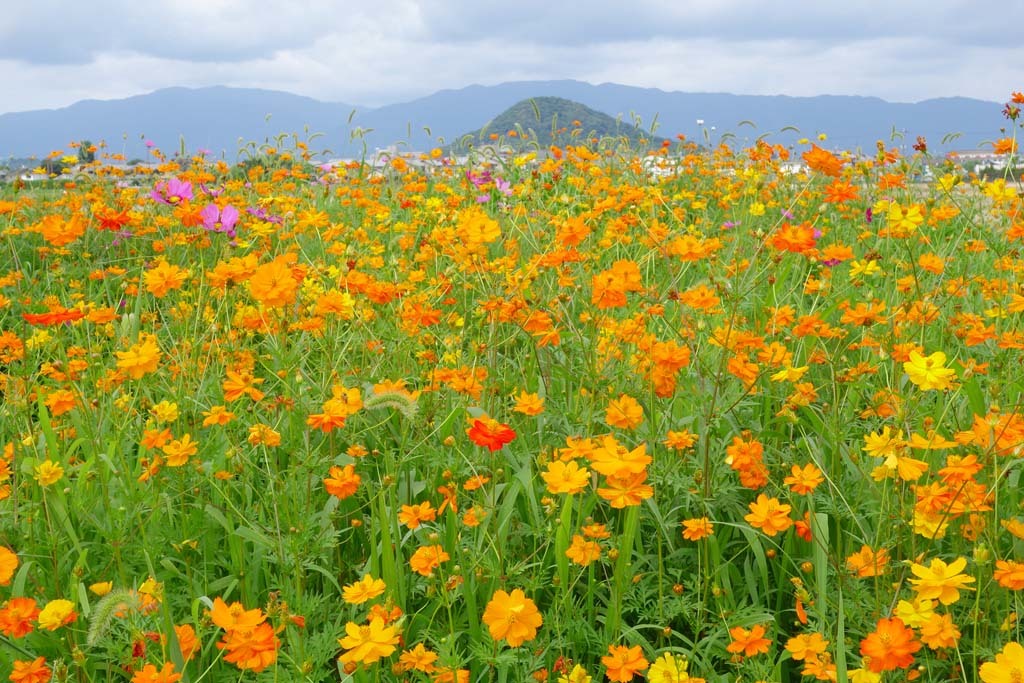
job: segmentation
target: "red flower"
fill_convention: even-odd
[[[74,321],[84,318],[85,314],[78,310],[68,309],[58,305],[50,308],[47,312],[38,314],[28,313],[22,313],[23,319],[30,324],[42,326],[51,326]]]
[[[516,435],[515,431],[508,425],[500,423],[492,418],[484,416],[472,420],[471,427],[465,431],[472,442],[478,446],[485,447],[492,451],[500,450],[506,444],[515,439]]]

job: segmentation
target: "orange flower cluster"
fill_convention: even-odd
[[[240,669],[260,672],[277,661],[280,642],[272,625],[266,621],[266,616],[260,608],[247,610],[238,602],[234,602],[229,605],[219,597],[214,599],[210,617],[214,624],[225,631],[223,638],[217,643],[217,647],[225,652],[224,661],[234,664]]]

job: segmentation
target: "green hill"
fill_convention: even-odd
[[[577,102],[557,97],[537,97],[520,101],[496,117],[480,129],[460,135],[450,147],[454,152],[484,145],[496,145],[524,150],[536,143],[542,150],[554,145],[591,143],[595,139],[618,139],[635,148],[642,146],[653,147],[660,145],[663,139],[635,126],[629,122],[622,121]]]

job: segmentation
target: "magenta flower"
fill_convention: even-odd
[[[283,219],[278,216],[273,216],[262,207],[248,207],[246,210],[248,214],[252,215],[262,221],[278,224],[282,223]]]
[[[235,227],[238,221],[239,213],[233,206],[227,205],[221,209],[214,204],[209,204],[200,211],[200,216],[203,221],[204,228],[209,231],[227,234],[231,238],[236,237]]]
[[[485,170],[479,174],[475,174],[472,170],[466,170],[466,178],[478,189],[484,185],[492,181],[492,177],[489,171]]]
[[[181,181],[176,178],[172,178],[166,182],[157,182],[151,194],[151,198],[160,203],[171,205],[176,205],[182,202],[193,198],[192,184],[186,181]]]

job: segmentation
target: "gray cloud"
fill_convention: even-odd
[[[799,95],[860,93],[903,102],[956,94],[1000,101],[1024,86],[1018,73],[1024,52],[1011,29],[1024,23],[1024,3],[890,1],[845,3],[793,1],[766,6],[753,0],[637,0],[627,3],[555,3],[548,0],[524,0],[513,5],[455,0],[379,0],[370,6],[337,0],[184,0],[144,3],[127,0],[96,0],[89,4],[40,0],[12,5],[0,14],[0,80],[6,84],[0,112],[67,105],[79,99],[124,97],[174,85],[199,86],[219,84],[284,90],[322,99],[370,106],[409,99],[441,89],[518,80],[578,79],[676,90]]]
[[[1024,20],[1024,4],[949,0],[937,3],[932,0],[863,0],[845,3],[798,0],[767,5],[761,0],[640,0],[611,3],[554,3],[549,0],[522,0],[513,6],[467,0],[427,0],[423,14],[427,33],[440,40],[476,40],[483,34],[525,42],[570,44],[655,39],[715,39],[730,42],[799,39],[827,44],[843,41],[894,38],[912,39],[926,37],[946,41],[950,50],[959,45],[1015,45],[1020,42],[1016,29]]]
[[[237,62],[270,57],[277,51],[300,48],[326,35],[376,26],[388,15],[409,15],[401,6],[411,7],[412,3],[387,0],[376,3],[369,13],[365,7],[335,0],[261,0],[257,3],[240,0],[177,0],[173,1],[95,0],[87,3],[62,0],[37,0],[7,6],[0,22],[0,57],[34,63],[75,64],[86,63],[100,55],[115,52],[138,52],[161,58],[203,62]]]

